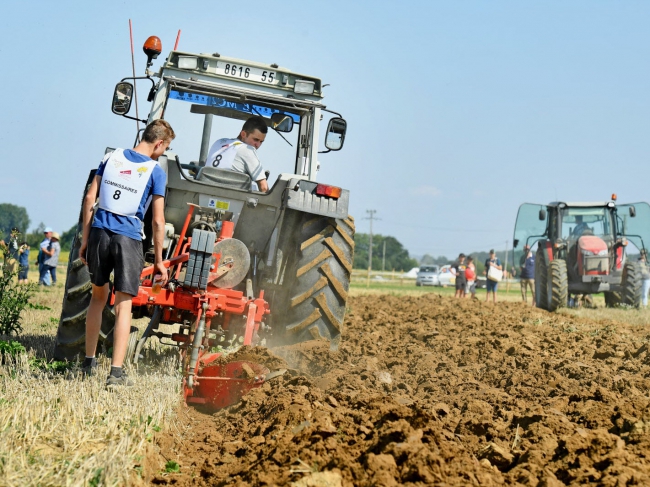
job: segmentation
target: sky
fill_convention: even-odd
[[[447,256],[510,246],[518,207],[523,202],[604,201],[617,192],[620,202],[648,201],[650,98],[650,2],[632,1],[384,1],[273,2],[252,0],[238,3],[159,0],[152,2],[23,1],[4,4],[0,32],[4,97],[0,97],[0,202],[26,206],[34,229],[41,221],[61,233],[76,223],[87,173],[98,165],[106,147],[129,147],[135,138],[135,123],[110,113],[113,85],[132,73],[128,21],[133,20],[136,73],[142,75],[146,61],[140,46],[149,35],[160,36],[164,50],[154,68],[160,66],[181,28],[179,49],[191,52],[218,52],[226,56],[277,64],[324,79],[327,107],[343,114],[349,126],[343,151],[321,155],[319,181],[351,190],[350,212],[356,219],[358,232],[369,232],[368,210],[376,210],[373,232],[397,237],[413,255]],[[142,116],[149,110],[141,95],[139,108]],[[265,163],[264,145],[259,156]]]

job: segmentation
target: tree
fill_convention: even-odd
[[[76,222],[70,229],[62,234],[61,235],[60,245],[62,250],[70,250],[76,233],[77,227]]]
[[[24,235],[26,233],[30,223],[27,211],[24,207],[22,207],[8,203],[2,203],[0,206],[0,230],[1,234],[0,237],[8,236],[12,228],[18,228],[19,232]]]
[[[409,256],[408,252],[398,240],[391,236],[384,236],[377,234],[373,234],[373,255],[372,270],[381,270],[383,257],[384,242],[386,246],[385,261],[385,269],[405,271],[417,266],[417,261]],[[364,233],[357,233],[355,236],[355,253],[353,267],[359,269],[368,269],[369,235]]]
[[[434,257],[426,253],[420,260],[420,265],[434,265],[443,266],[452,262],[445,256]]]

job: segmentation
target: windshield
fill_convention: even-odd
[[[176,134],[170,150],[177,154],[182,164],[199,163],[201,154],[205,158],[210,147],[217,140],[223,138],[235,138],[240,134],[242,126],[246,119],[253,115],[259,115],[265,118],[268,124],[273,113],[282,113],[292,118],[294,122],[291,132],[283,132],[281,136],[269,127],[265,140],[257,152],[264,170],[271,170],[271,180],[275,179],[279,173],[294,172],[298,145],[298,137],[302,118],[298,110],[294,113],[279,109],[270,104],[258,103],[243,103],[238,100],[171,89],[165,106],[164,117],[172,126]],[[210,138],[201,151],[204,129]]]
[[[421,266],[419,272],[422,273],[437,273],[438,271],[438,267],[436,266]]]
[[[520,206],[517,216],[513,241],[515,249],[521,249],[526,244],[532,245],[537,239],[545,234],[547,223],[546,207],[542,205],[525,203]],[[543,215],[540,215],[540,210],[544,210]],[[545,217],[540,220],[540,216]]]
[[[583,235],[590,235],[604,237],[613,237],[613,231],[611,215],[611,211],[609,207],[603,207],[595,208],[567,208],[562,211],[561,232],[561,237],[565,239],[576,239]]]
[[[640,250],[646,248],[645,246],[650,242],[650,205],[645,202],[631,204],[619,205],[617,209],[618,223],[619,233],[627,238]],[[636,215],[634,217],[630,216],[632,212]],[[630,211],[632,207],[634,210]]]

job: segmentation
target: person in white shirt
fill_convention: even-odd
[[[268,185],[263,167],[257,155],[257,151],[265,140],[268,128],[263,117],[259,116],[251,116],[244,124],[238,138],[223,138],[216,141],[210,148],[206,162],[206,167],[217,167],[221,169],[227,169],[248,174],[262,192],[268,192]]]

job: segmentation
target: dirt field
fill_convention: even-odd
[[[147,472],[161,472],[169,460],[180,464],[180,473],[152,473],[148,479],[155,484],[200,485],[390,486],[395,485],[512,485],[551,486],[586,484],[610,486],[650,485],[649,442],[650,335],[643,326],[600,321],[568,314],[551,314],[511,302],[492,305],[428,294],[421,296],[363,296],[351,298],[344,340],[339,353],[330,353],[326,345],[318,343],[273,350],[294,369],[249,394],[238,406],[209,415],[181,407],[176,428],[156,435],[158,451],[148,459]],[[282,365],[278,358],[256,350],[247,352],[276,367]]]

